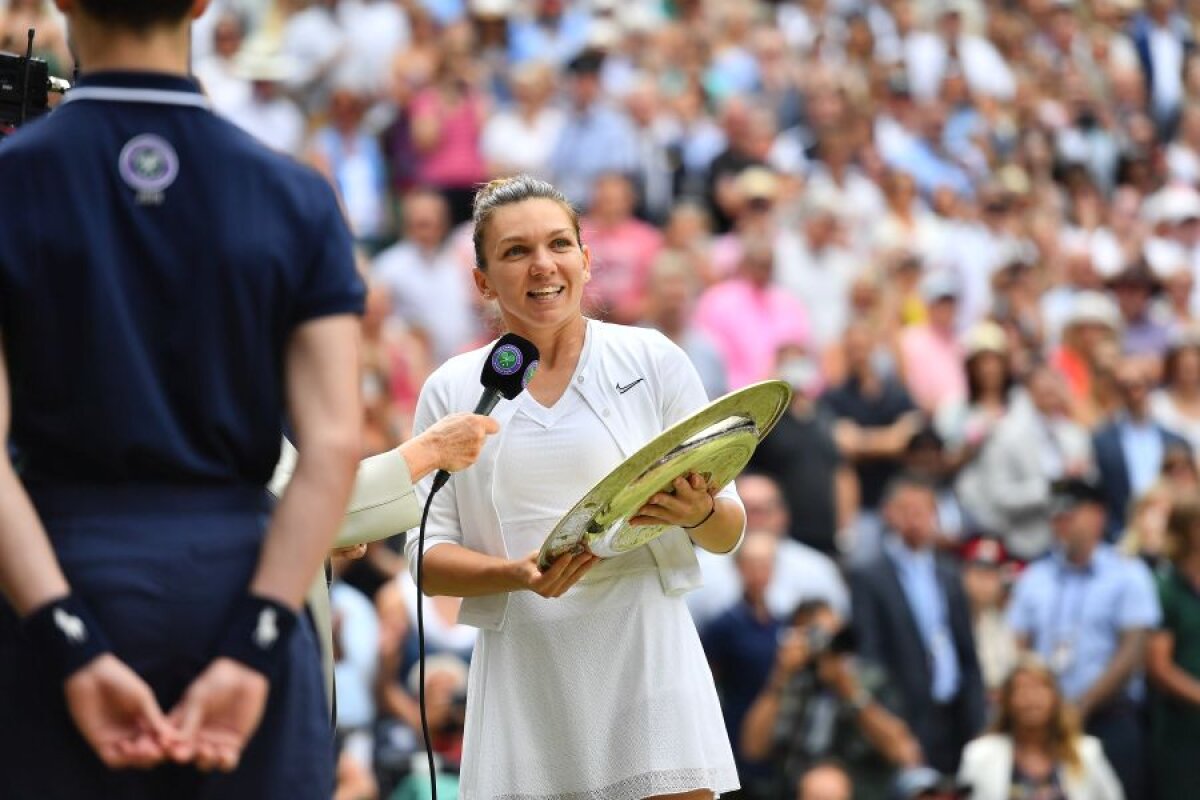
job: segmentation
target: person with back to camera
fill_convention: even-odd
[[[651,544],[602,563],[589,552],[562,556],[543,572],[537,568],[536,550],[567,510],[599,480],[649,440],[707,403],[701,381],[683,351],[656,331],[601,323],[584,317],[579,303],[590,274],[590,254],[580,239],[578,217],[561,193],[541,180],[521,176],[491,182],[475,199],[475,282],[484,299],[496,300],[506,327],[537,345],[541,364],[526,393],[498,405],[494,413],[503,434],[488,441],[476,466],[453,479],[431,504],[423,570],[424,592],[465,597],[459,621],[482,628],[470,669],[461,791],[462,800],[498,797],[634,800],[667,796],[699,800],[739,787],[710,670],[681,595],[701,582],[693,544],[718,553],[734,550],[744,529],[744,512],[734,489],[708,486],[697,474],[682,475],[637,511],[630,523],[677,525]],[[474,404],[486,347],[451,359],[428,379],[419,401],[415,431],[442,415]],[[406,555],[415,566],[417,539],[410,536]]]
[[[0,230],[0,429],[9,445],[0,461],[0,702],[0,798],[78,800],[91,797],[258,800],[328,798],[333,790],[331,733],[313,633],[300,602],[332,543],[353,482],[361,422],[356,349],[364,293],[345,223],[332,189],[314,172],[270,151],[215,114],[187,71],[189,21],[205,10],[205,0],[59,0],[85,73],[59,108],[0,143],[0,214],[13,223]],[[473,417],[468,423],[446,423],[400,453],[414,477],[434,467],[463,468],[492,424]],[[292,481],[273,510],[266,486],[279,455],[285,418],[300,448]]]
[[[353,365],[362,290],[335,199],[318,177],[275,157],[211,114],[195,84],[186,78],[187,24],[205,2],[61,2],[86,73],[62,109],[5,142],[0,157],[6,217],[23,219],[0,242],[4,345],[4,428],[10,419],[21,477],[3,460],[0,578],[6,596],[0,641],[7,732],[0,744],[0,794],[6,797],[193,796],[215,791],[224,796],[318,796],[330,776],[311,755],[328,747],[320,735],[327,727],[310,631],[295,609],[326,548],[350,487],[360,414]],[[295,483],[267,527],[265,485],[277,453],[285,401],[299,439],[306,443]],[[211,778],[194,769],[123,774],[107,768],[151,766],[168,757],[235,774]],[[222,168],[197,170],[193,154],[199,148]],[[57,186],[52,209],[38,208],[43,186]],[[257,205],[268,193],[277,204],[272,214]],[[262,238],[243,238],[249,217]]]

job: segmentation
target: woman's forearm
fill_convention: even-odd
[[[1200,706],[1200,680],[1180,668],[1173,659],[1174,643],[1174,634],[1168,631],[1158,631],[1150,636],[1146,656],[1146,670],[1152,684],[1165,693],[1181,701]]]
[[[697,527],[687,531],[694,543],[708,551],[719,554],[729,553],[738,543],[745,526],[745,515],[740,505],[726,498],[714,497],[715,511],[707,521]]]
[[[428,550],[425,554],[422,575],[423,590],[426,595],[440,595],[460,597],[471,597],[510,592],[526,588],[519,565],[510,560],[482,554],[452,543],[444,543]]]

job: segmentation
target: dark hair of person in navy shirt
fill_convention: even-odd
[[[140,31],[159,25],[179,22],[189,14],[194,5],[194,0],[75,0],[87,13],[93,19],[100,23]]]

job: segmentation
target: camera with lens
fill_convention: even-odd
[[[27,122],[43,115],[50,110],[50,94],[63,93],[71,86],[67,81],[50,75],[47,62],[33,56],[34,29],[29,29],[27,47],[25,55],[0,52],[0,137],[5,136]]]
[[[827,652],[834,655],[852,653],[857,649],[852,627],[844,626],[835,634],[830,633],[825,627],[818,625],[809,625],[805,633],[806,642],[810,656],[814,658]]]

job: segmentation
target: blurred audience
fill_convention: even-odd
[[[855,656],[853,636],[840,617],[821,601],[809,601],[798,606],[787,625],[781,629],[770,675],[747,712],[740,732],[739,751],[747,761],[772,764],[772,769],[761,779],[742,787],[749,798],[779,798],[824,760],[836,757],[852,782],[854,798],[886,800],[890,795],[896,770],[921,764],[921,748],[899,715],[898,695],[880,666]]]
[[[837,565],[830,557],[803,543],[789,537],[789,513],[780,484],[767,475],[747,472],[737,478],[736,485],[746,510],[748,533],[769,535],[776,542],[771,578],[766,589],[765,601],[769,612],[775,619],[783,619],[804,599],[823,599],[839,614],[848,614],[850,605],[848,591]],[[701,627],[735,604],[744,589],[730,558],[698,550],[697,554],[705,576],[705,585],[687,596],[687,602],[694,618]]]
[[[737,275],[708,288],[700,298],[695,313],[696,325],[708,334],[723,357],[730,389],[738,389],[773,376],[778,349],[787,345],[808,346],[810,327],[806,313],[798,300],[774,282],[776,259],[774,250],[769,241],[754,239],[745,243]]]
[[[1160,608],[1149,571],[1141,561],[1122,556],[1104,541],[1106,497],[1097,485],[1075,477],[1055,484],[1051,516],[1057,542],[1053,555],[1028,566],[1016,585],[1008,617],[1023,647],[1037,653],[1055,674],[1064,698],[1073,705],[1087,732],[1100,740],[1129,800],[1146,797],[1145,733],[1141,723],[1141,683],[1137,675],[1144,656],[1147,636],[1161,622]]]
[[[840,450],[834,436],[835,420],[828,410],[816,402],[820,387],[819,365],[802,348],[786,347],[780,350],[776,371],[778,378],[788,383],[793,393],[790,407],[752,455],[749,468],[769,475],[781,485],[790,516],[789,536],[834,558],[838,555],[840,533],[850,528],[858,514],[859,491],[857,477]],[[796,458],[795,453],[805,453],[805,459]]]
[[[1191,450],[1185,439],[1154,421],[1150,414],[1150,395],[1153,385],[1150,369],[1142,360],[1127,356],[1118,367],[1117,378],[1122,400],[1121,410],[1110,423],[1098,429],[1092,438],[1101,486],[1107,500],[1107,530],[1110,540],[1116,537],[1125,518],[1130,499],[1142,495],[1159,479],[1166,451],[1173,446]]]
[[[982,448],[979,456],[963,469],[958,480],[958,493],[974,525],[980,530],[1001,539],[1008,551],[1021,561],[1031,561],[1046,553],[1051,546],[1050,517],[1051,484],[1065,477],[1089,475],[1093,472],[1091,444],[1086,430],[1067,416],[1068,402],[1060,373],[1047,364],[1033,368],[1026,378],[1023,393],[1016,397],[1010,407]]]
[[[975,646],[969,605],[956,569],[935,555],[936,511],[933,487],[917,479],[900,474],[889,483],[882,504],[885,531],[882,554],[852,574],[853,621],[861,655],[882,666],[896,682],[900,696],[899,714],[917,737],[928,764],[946,773],[955,772],[963,746],[980,731],[986,718],[984,688]]]
[[[1008,595],[1017,565],[1010,560],[1001,543],[996,539],[980,537],[966,543],[961,550],[963,586],[969,605],[977,654],[984,686],[990,695],[997,691],[1016,663],[1018,652],[1016,637],[1005,616]]]
[[[849,538],[843,545],[849,561],[858,564],[869,560],[879,553],[881,524],[879,510],[885,486],[900,468],[900,459],[911,438],[923,426],[923,417],[913,404],[906,390],[891,369],[890,355],[877,338],[874,331],[863,323],[854,323],[847,329],[843,341],[844,359],[847,369],[847,379],[840,385],[831,388],[820,397],[820,406],[835,418],[834,433],[835,441],[843,454],[854,466],[859,488],[859,517]]]
[[[1074,716],[1058,687],[1055,674],[1039,660],[1027,656],[1011,672],[1001,689],[997,717],[990,732],[967,745],[958,775],[960,782],[970,786],[970,800],[1010,800],[1014,798],[1078,800],[1123,800],[1122,790],[1098,740],[1079,732]]]
[[[1147,657],[1147,670],[1150,681],[1156,690],[1152,718],[1151,766],[1157,796],[1163,800],[1173,800],[1200,796],[1200,776],[1196,769],[1193,746],[1200,741],[1200,502],[1193,496],[1179,499],[1172,508],[1167,523],[1170,563],[1158,577],[1158,594],[1162,610],[1162,623],[1150,636]]]

